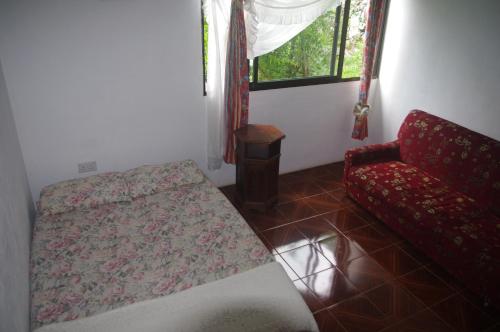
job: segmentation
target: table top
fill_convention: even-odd
[[[271,143],[281,139],[285,138],[285,134],[275,127],[271,125],[252,124],[248,124],[248,125],[237,130],[235,132],[236,137],[240,140],[246,143],[254,143],[258,144]]]

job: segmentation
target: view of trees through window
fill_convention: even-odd
[[[258,81],[267,81],[302,78],[330,75],[330,64],[333,50],[332,46],[334,33],[335,19],[335,10],[330,10],[319,18],[313,23],[289,41],[274,51],[258,58]]]
[[[259,57],[251,62],[250,73],[250,80],[255,88],[259,83],[274,82],[286,82],[300,79],[329,78],[332,82],[358,78],[361,72],[363,51],[363,39],[366,23],[366,11],[368,0],[345,0],[343,6],[329,10],[317,19],[313,23],[292,39],[274,51]],[[204,65],[206,69],[208,37],[208,29],[207,22],[203,18]],[[254,67],[256,67],[257,82],[254,81]],[[344,19],[348,19],[347,26],[344,27]],[[343,11],[349,8],[349,15]]]

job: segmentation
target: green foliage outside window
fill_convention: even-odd
[[[301,78],[330,75],[330,66],[335,18],[335,11],[331,10],[320,17],[313,23],[292,39],[274,51],[259,57],[258,70],[258,81],[266,81]]]

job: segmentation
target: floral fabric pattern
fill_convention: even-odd
[[[495,170],[499,160],[500,154],[482,155],[480,151],[486,142],[490,152],[494,150],[498,142],[443,120],[420,111],[410,113],[401,129],[398,141],[382,145],[372,146],[347,152],[344,180],[348,194],[379,219],[383,221],[438,263],[447,269],[471,289],[500,307],[500,223],[489,202],[482,201],[482,194],[472,195],[477,190],[456,190],[468,186],[470,176],[479,170]],[[473,142],[479,142],[480,146],[472,145],[467,149],[476,159],[474,170],[466,169],[456,169],[455,164],[465,166],[462,158],[463,144],[454,145],[458,136]],[[446,154],[436,153],[436,146],[442,146],[443,142],[449,142],[456,150],[448,149]],[[485,191],[491,190],[490,183],[486,182],[482,184]],[[396,151],[400,151],[399,156],[394,156],[392,161],[386,160]],[[450,132],[443,131],[444,136],[439,135],[444,128],[450,128]],[[490,180],[495,179],[497,175],[491,171]],[[429,140],[427,134],[429,128],[432,132]],[[451,158],[450,162],[444,162],[443,158]],[[450,168],[444,171],[442,164],[446,165]],[[461,175],[463,182],[457,183]],[[440,174],[437,170],[443,170],[444,174]],[[446,174],[453,171],[459,174]]]
[[[106,204],[90,210],[76,210],[62,214],[41,216],[35,223],[31,262],[32,328],[36,329],[42,325],[90,316],[132,303],[166,295],[245,271],[272,261],[272,256],[263,244],[221,192],[207,180],[196,184],[182,186],[128,202]]]
[[[95,208],[102,204],[125,201],[130,201],[128,187],[120,173],[110,172],[78,179],[63,181],[43,188],[40,195],[40,199],[38,203],[40,213],[44,215],[63,213],[82,208],[84,209]]]
[[[191,160],[186,160],[168,163],[161,165],[145,165],[128,171],[124,173],[124,177],[129,187],[130,195],[133,198],[154,194],[163,191],[169,190],[179,186],[194,184],[202,182],[205,178],[203,174],[199,169],[195,162]]]
[[[400,143],[400,155],[403,162],[414,165],[443,181],[458,190],[476,199],[478,204],[489,208],[500,208],[500,142],[448,121],[422,111],[415,110],[410,113],[402,124],[398,134],[398,139]]]

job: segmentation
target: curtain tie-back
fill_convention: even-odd
[[[368,104],[364,104],[360,102],[359,102],[355,104],[353,111],[354,116],[363,116],[367,115],[369,110],[370,110],[370,105]]]

